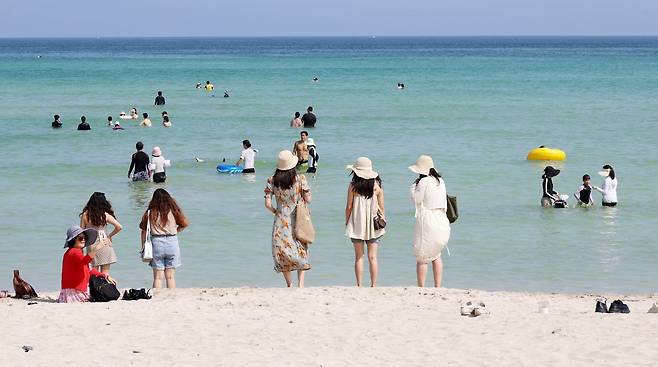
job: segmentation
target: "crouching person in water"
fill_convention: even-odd
[[[544,168],[544,173],[542,176],[543,181],[542,184],[543,195],[542,196],[541,203],[542,207],[548,207],[563,208],[567,205],[565,200],[560,197],[559,193],[555,191],[553,185],[552,178],[556,176],[560,173],[560,169],[556,169],[552,166],[548,166]]]
[[[67,236],[64,247],[68,248],[63,257],[62,265],[61,286],[61,290],[58,301],[60,303],[71,303],[86,302],[90,299],[88,288],[90,275],[105,277],[110,282],[116,285],[116,281],[106,274],[100,272],[95,269],[90,269],[90,264],[96,253],[104,247],[108,242],[100,241],[98,245],[89,249],[87,255],[83,254],[82,249],[90,246],[95,243],[98,236],[97,230],[92,228],[83,229],[78,226],[72,226],[67,231]]]

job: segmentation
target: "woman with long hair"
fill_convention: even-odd
[[[599,175],[605,178],[603,183],[601,187],[593,186],[595,190],[603,194],[602,202],[602,206],[611,207],[615,207],[617,204],[617,183],[618,185],[616,174],[613,167],[607,164],[602,167],[602,171],[599,172]]]
[[[362,282],[364,266],[364,246],[367,246],[371,287],[376,287],[378,272],[377,252],[380,238],[385,234],[385,228],[375,228],[375,216],[385,220],[384,194],[379,174],[373,170],[371,160],[366,157],[359,157],[354,164],[346,167],[351,171],[352,179],[349,185],[345,213],[346,236],[349,237],[354,247],[355,255],[354,267],[357,286],[361,286]]]
[[[104,193],[98,192],[94,192],[80,214],[80,228],[95,228],[98,232],[98,241],[103,243],[108,242],[94,255],[91,266],[105,274],[109,274],[110,266],[118,261],[112,244],[114,236],[122,230],[122,226],[117,220],[111,204],[107,199]],[[106,228],[107,224],[113,225],[113,230],[107,235]]]
[[[451,230],[449,221],[446,215],[447,205],[447,194],[444,180],[435,168],[432,158],[426,155],[421,155],[414,164],[408,168],[419,175],[411,186],[411,198],[416,207],[413,248],[417,263],[417,282],[419,287],[425,287],[425,280],[428,269],[428,263],[432,263],[435,288],[441,286],[443,266],[441,256],[441,252],[448,242]]]
[[[153,248],[153,258],[150,263],[153,271],[153,288],[160,288],[162,285],[162,279],[166,280],[166,284],[167,288],[176,288],[175,277],[175,269],[181,265],[180,249],[177,235],[186,228],[189,224],[188,220],[177,203],[166,190],[159,188],[154,191],[147,210],[143,215],[140,223],[142,250],[143,251],[146,238],[147,224],[150,224],[151,241]]]
[[[305,271],[310,269],[307,246],[295,238],[296,207],[298,203],[309,204],[312,198],[310,188],[304,176],[298,174],[296,168],[299,159],[290,151],[284,150],[279,153],[278,157],[277,168],[273,176],[268,178],[265,190],[265,206],[274,216],[272,235],[272,253],[275,271],[283,274],[287,286],[292,287],[291,271],[297,271],[298,279],[298,287],[303,287]],[[272,200],[273,195],[276,201],[276,208],[273,207]]]

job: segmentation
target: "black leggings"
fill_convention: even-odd
[[[602,202],[602,206],[609,207],[614,207],[618,204],[616,202],[614,203],[610,203]]]
[[[166,176],[165,172],[159,172],[153,174],[153,182],[157,183],[161,183],[165,182],[166,178]]]

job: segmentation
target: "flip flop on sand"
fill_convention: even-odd
[[[485,315],[489,315],[490,313],[486,306],[483,302],[479,301],[473,311],[473,317],[475,317]]]
[[[655,302],[650,308],[648,311],[648,313],[658,313],[658,302]]]
[[[473,311],[475,307],[475,305],[470,301],[469,301],[464,304],[463,303],[460,309],[460,312],[462,316],[472,316]]]

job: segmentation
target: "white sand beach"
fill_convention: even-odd
[[[0,334],[0,366],[152,366],[426,366],[430,365],[479,366],[586,366],[599,365],[654,366],[658,363],[658,314],[648,314],[647,309],[658,299],[658,295],[632,296],[607,296],[609,301],[619,298],[631,307],[631,314],[594,314],[595,295],[538,294],[406,287],[384,288],[319,287],[302,289],[260,289],[256,288],[159,290],[151,300],[87,304],[59,304],[43,301],[30,305],[24,300],[0,299],[2,330]],[[460,316],[460,304],[468,300],[485,302],[491,314],[474,318]],[[538,313],[538,303],[548,301],[548,313]],[[30,346],[34,349],[24,353],[23,346]],[[55,299],[56,292],[44,295]]]

